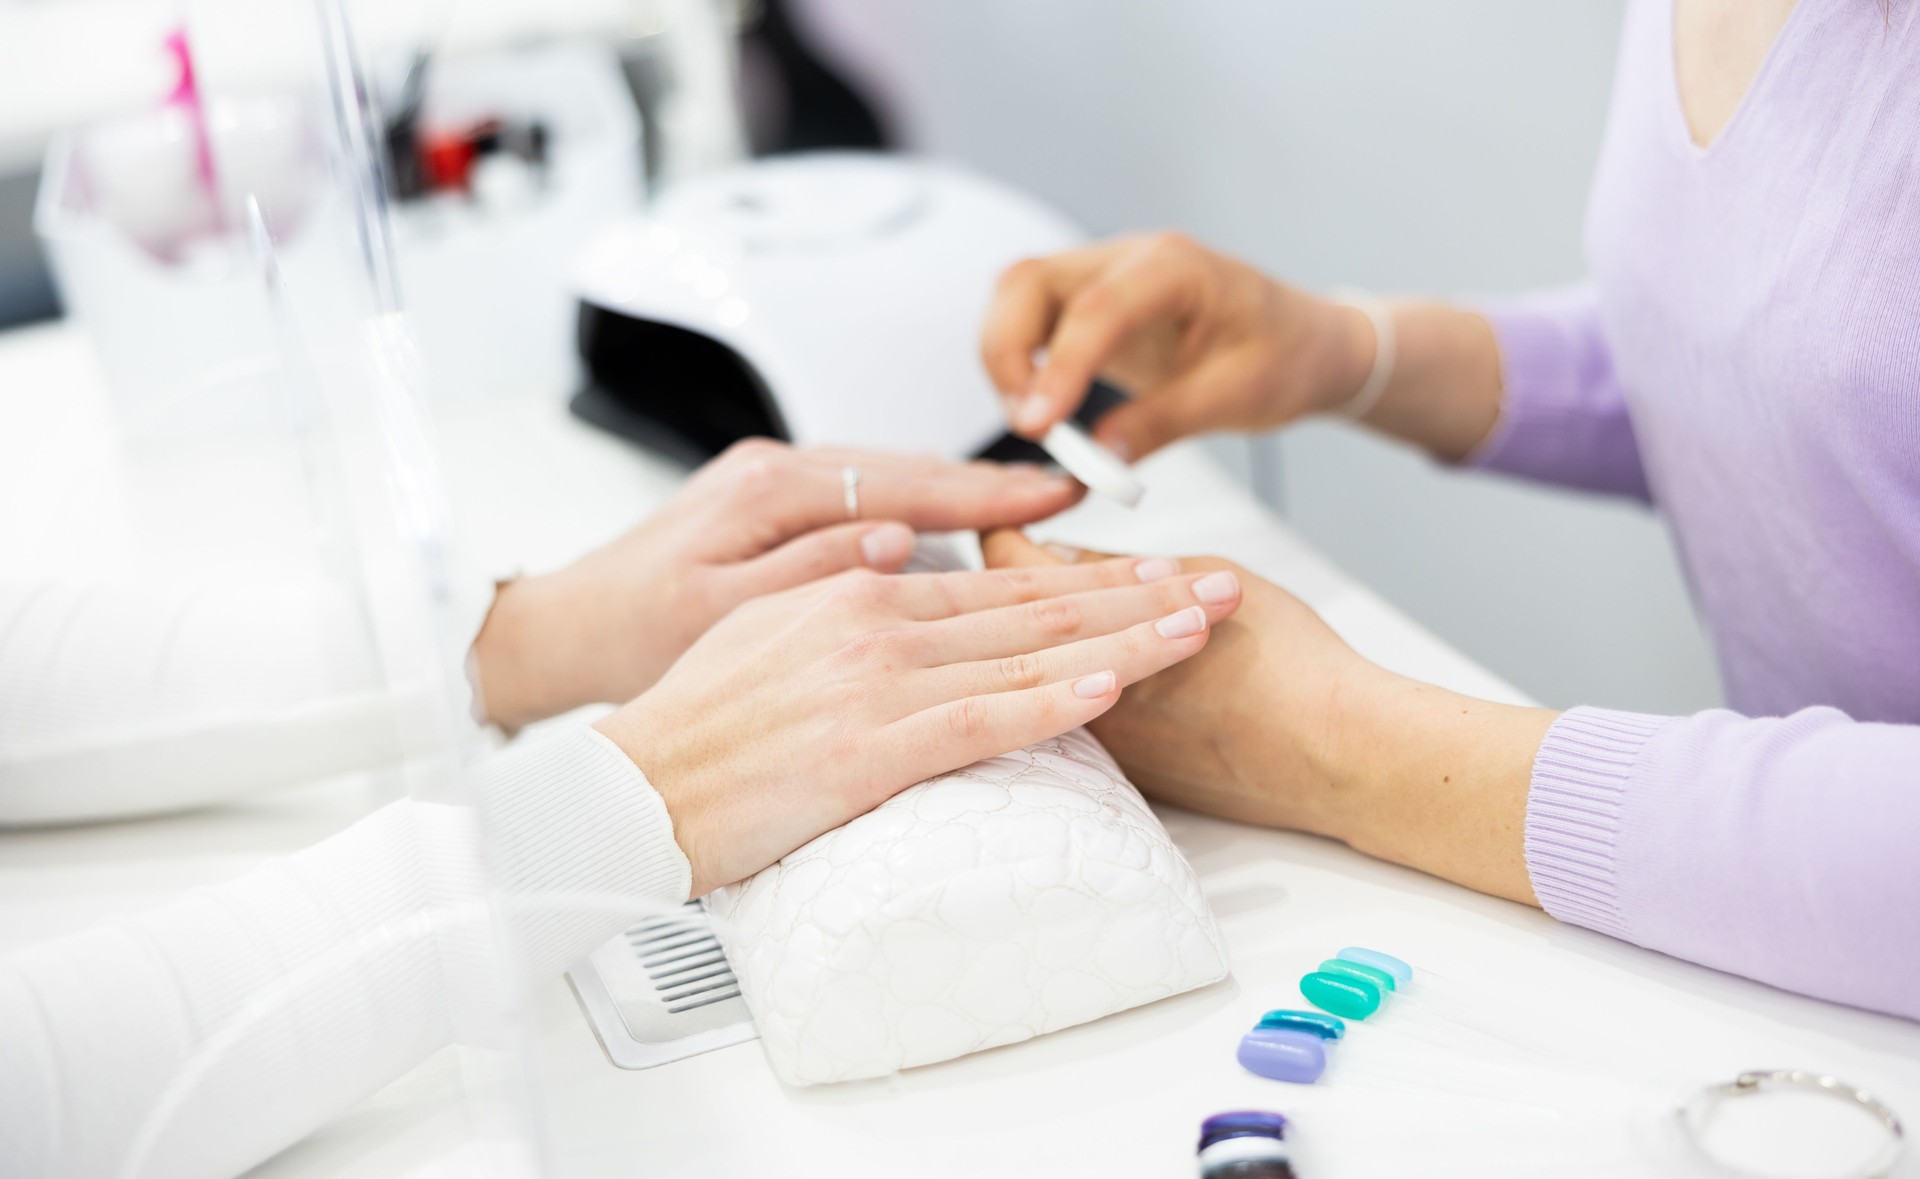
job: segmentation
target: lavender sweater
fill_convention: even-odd
[[[1585,230],[1591,284],[1489,309],[1504,361],[1502,420],[1474,460],[1488,468],[1649,501],[1667,521],[1718,655],[1731,710],[1673,718],[1577,707],[1553,725],[1534,763],[1526,826],[1526,858],[1537,896],[1552,915],[1667,953],[1827,999],[1920,1019],[1920,3],[1800,0],[1741,108],[1708,150],[1691,144],[1675,93],[1670,0],[1633,0]]]

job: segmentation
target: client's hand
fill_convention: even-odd
[[[631,756],[667,802],[676,837],[692,864],[695,896],[754,873],[815,836],[846,822],[917,781],[1079,727],[1113,706],[1123,687],[1191,655],[1206,645],[1211,623],[1233,613],[1240,595],[1233,577],[1179,575],[1168,561],[1130,559],[1046,569],[881,576],[858,570],[746,603],[714,626],[650,689],[597,726]]]
[[[1135,782],[1149,797],[1240,821],[1336,833],[1327,805],[1333,792],[1322,747],[1332,731],[1335,707],[1344,691],[1380,672],[1331,631],[1314,612],[1289,593],[1227,561],[1215,558],[1182,558],[1182,573],[1222,570],[1234,574],[1245,595],[1234,618],[1222,625],[1203,655],[1145,680],[1091,727]],[[1063,557],[1033,543],[1016,530],[1001,530],[983,538],[989,567],[1060,567]],[[1106,562],[1104,554],[1078,553],[1076,560]]]
[[[591,702],[626,702],[653,683],[712,623],[745,600],[856,567],[894,572],[911,556],[915,530],[946,531],[1020,524],[1050,516],[1071,505],[1084,492],[1074,481],[1030,467],[955,463],[919,456],[794,449],[765,439],[739,443],[698,471],[665,507],[620,538],[556,573],[504,584],[472,650],[477,684],[487,720],[512,728]],[[843,470],[857,468],[860,520],[848,520]]]

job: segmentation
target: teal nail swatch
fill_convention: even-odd
[[[1352,1019],[1364,1020],[1378,1009],[1381,1001],[1381,991],[1374,983],[1363,977],[1323,972],[1306,974],[1300,981],[1301,992],[1311,1004],[1331,1014]]]
[[[1279,1029],[1306,1032],[1316,1035],[1325,1040],[1337,1040],[1343,1038],[1346,1030],[1344,1022],[1338,1018],[1321,1012],[1278,1009],[1266,1013],[1256,1026],[1263,1029]]]
[[[1412,981],[1413,971],[1410,965],[1395,956],[1363,947],[1351,946],[1340,950],[1336,956],[1347,961],[1374,967],[1390,974],[1402,985]]]
[[[1366,979],[1383,993],[1397,991],[1397,982],[1391,974],[1378,968],[1337,958],[1322,961],[1319,968],[1321,972]]]

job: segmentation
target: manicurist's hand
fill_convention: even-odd
[[[985,317],[982,360],[1003,397],[1015,431],[1034,438],[1076,410],[1097,375],[1134,395],[1100,420],[1095,429],[1100,440],[1127,459],[1136,459],[1179,438],[1214,431],[1256,432],[1350,405],[1374,370],[1378,342],[1368,314],[1266,277],[1257,270],[1175,233],[1117,238],[1015,265],[1003,275]],[[1380,308],[1397,341],[1380,390],[1363,414],[1366,424],[1451,461],[1468,455],[1492,430],[1502,397],[1501,360],[1492,328],[1478,312],[1437,303],[1400,300]]]
[[[1135,399],[1101,419],[1096,435],[1119,455],[1134,460],[1178,438],[1216,430],[1254,431],[1272,428],[1350,398],[1364,383],[1372,361],[1372,329],[1364,314],[1269,279],[1258,270],[1173,233],[1119,238],[1014,265],[1001,278],[985,321],[981,351],[987,371],[1007,402],[1013,427],[1033,438],[1076,410],[1097,375],[1130,391]]]
[[[476,682],[486,719],[511,729],[592,702],[625,702],[647,688],[715,621],[746,600],[853,568],[897,571],[911,556],[915,530],[944,531],[1018,524],[1053,516],[1084,494],[1075,482],[1031,467],[954,463],[921,456],[796,449],[766,439],[739,443],[700,469],[666,506],[623,536],[558,572],[503,584],[472,651]],[[843,471],[857,468],[859,519],[848,519]]]
[[[1533,758],[1556,713],[1477,700],[1395,674],[1361,657],[1297,597],[1244,569],[1218,558],[1181,558],[1181,574],[1229,571],[1243,591],[1239,608],[1198,656],[1145,679],[1090,725],[1134,781],[1151,798],[1238,821],[1315,832],[1486,892],[1535,903],[1523,856],[1525,806]],[[1061,568],[1064,559],[1106,562],[1104,554],[1062,552],[1037,546],[1015,530],[987,535],[983,546],[990,568]]]
[[[1319,756],[1315,734],[1327,731],[1330,705],[1352,681],[1365,681],[1380,669],[1361,658],[1297,598],[1238,566],[1218,558],[1186,557],[1177,562],[1183,574],[1226,572],[1242,587],[1242,602],[1234,618],[1219,625],[1203,656],[1138,683],[1093,729],[1142,790],[1154,798],[1201,811],[1256,824],[1331,833],[1333,817],[1323,813],[1329,775]],[[1103,554],[1040,548],[1015,529],[987,534],[982,544],[989,567],[1042,569],[1061,566],[1063,553],[1085,563],[1112,560]],[[1256,736],[1265,738],[1257,775],[1243,764]]]
[[[1201,651],[1214,623],[1234,612],[1240,597],[1232,576],[1179,573],[1165,560],[1122,560],[1039,569],[880,576],[861,570],[752,600],[715,625],[648,691],[597,725],[632,757],[666,802],[678,841],[692,864],[694,895],[745,877],[920,780],[1079,727],[1113,707],[1124,687]]]

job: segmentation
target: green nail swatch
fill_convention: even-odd
[[[1313,1005],[1335,1015],[1363,1021],[1379,1008],[1382,991],[1370,981],[1360,976],[1320,972],[1306,974],[1300,981],[1301,992]]]
[[[1397,981],[1390,973],[1372,966],[1337,958],[1324,961],[1319,966],[1320,972],[1344,975],[1350,977],[1363,978],[1372,983],[1383,993],[1397,990]]]

